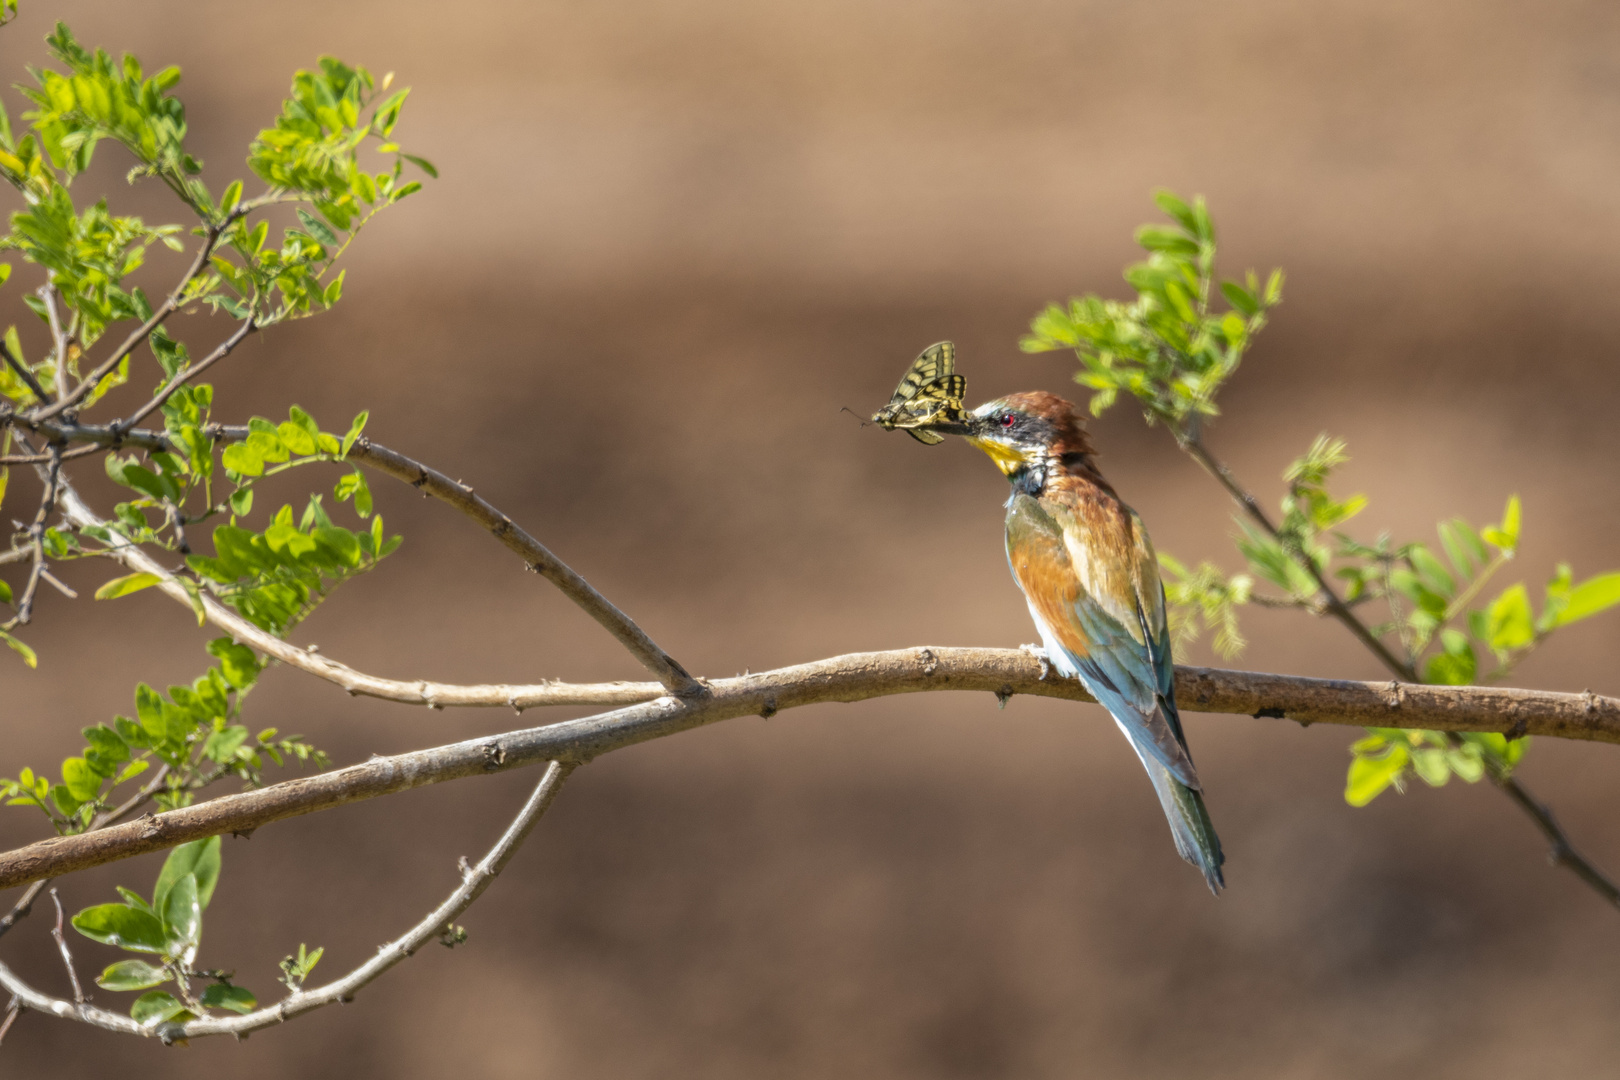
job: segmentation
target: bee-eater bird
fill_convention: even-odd
[[[989,456],[1012,483],[1006,518],[1006,548],[1012,573],[1023,592],[1052,669],[1077,680],[1107,709],[1129,740],[1157,790],[1180,856],[1201,870],[1213,893],[1224,887],[1222,850],[1206,809],[1175,702],[1171,648],[1163,590],[1151,541],[1138,515],[1124,503],[1098,471],[1082,419],[1072,404],[1045,391],[1015,394],[926,425],[936,432],[961,435]]]

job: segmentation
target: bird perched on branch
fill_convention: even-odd
[[[969,412],[957,407],[940,407],[898,426],[961,436],[988,455],[1012,483],[1006,518],[1006,547],[1012,573],[1024,593],[1051,667],[1064,676],[1078,679],[1109,712],[1130,741],[1157,791],[1181,857],[1201,870],[1213,893],[1224,887],[1222,849],[1207,812],[1174,699],[1173,665],[1164,596],[1153,547],[1140,519],[1100,474],[1080,415],[1071,403],[1046,392],[1027,392],[992,401]]]

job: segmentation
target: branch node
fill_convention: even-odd
[[[765,699],[758,715],[763,719],[769,719],[775,715],[778,711],[777,700],[775,696],[770,696]]]
[[[1597,710],[1597,696],[1588,688],[1582,691],[1581,696],[1583,703],[1583,712],[1589,715]]]
[[[486,770],[493,771],[504,765],[507,759],[507,753],[499,742],[493,742],[484,746],[482,751]]]
[[[1392,708],[1398,708],[1403,702],[1405,695],[1404,689],[1399,681],[1391,680],[1387,687],[1386,702]]]
[[[998,702],[998,708],[1004,710],[1008,702],[1014,694],[1013,687],[1009,684],[1004,684],[1001,688],[995,692],[995,696]]]
[[[1258,719],[1286,719],[1285,713],[1282,709],[1274,707],[1263,708],[1252,714],[1253,718]],[[1309,721],[1301,721],[1302,725],[1308,726]]]
[[[938,662],[937,658],[931,649],[925,648],[919,650],[918,658],[923,676],[932,676],[938,669]]]

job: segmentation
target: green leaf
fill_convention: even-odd
[[[153,914],[121,903],[110,903],[87,908],[73,917],[72,924],[81,934],[99,942],[131,951],[161,953],[165,950],[166,938],[163,926]]]
[[[304,456],[314,455],[317,451],[316,439],[305,428],[291,421],[286,421],[279,424],[277,433],[281,443],[293,454]]]
[[[196,897],[201,909],[207,909],[219,876],[221,864],[221,837],[215,836],[177,846],[166,860],[155,885],[152,903],[154,909],[160,911],[165,909],[169,892],[181,878],[189,875],[195,878]]]
[[[222,764],[231,761],[237,750],[246,740],[249,731],[242,725],[232,725],[211,733],[205,741],[202,752],[206,758]]]
[[[1355,807],[1364,807],[1391,785],[1397,783],[1409,760],[1409,750],[1399,743],[1393,743],[1388,753],[1380,757],[1356,756],[1350,766],[1344,796],[1347,803]]]
[[[1510,557],[1515,554],[1519,539],[1521,520],[1521,506],[1519,497],[1515,495],[1508,499],[1504,512],[1502,523],[1498,526],[1488,526],[1480,531],[1484,540],[1502,550],[1504,554]]]
[[[172,977],[166,969],[149,964],[144,961],[131,959],[116,962],[108,966],[95,980],[98,986],[111,991],[129,991],[142,990],[162,984]]]
[[[1411,544],[1408,551],[1408,557],[1417,573],[1422,577],[1425,585],[1434,593],[1448,600],[1455,594],[1456,588],[1454,580],[1437,558],[1423,544]]]
[[[1526,589],[1522,583],[1509,587],[1492,602],[1487,609],[1488,623],[1488,643],[1495,652],[1505,653],[1531,645],[1535,638],[1534,620]]]
[[[200,998],[202,1004],[208,1007],[224,1009],[244,1015],[253,1011],[257,1004],[255,996],[245,988],[228,984],[215,983],[206,988]]]
[[[103,778],[92,770],[83,757],[72,757],[64,760],[62,764],[63,783],[77,802],[81,804],[93,800],[99,793]]]
[[[139,998],[131,1005],[130,1016],[144,1026],[153,1026],[160,1023],[190,1019],[192,1015],[181,1002],[168,993],[161,991],[150,991]]]
[[[402,156],[427,174],[431,177],[437,179],[439,175],[438,171],[434,165],[424,158],[409,154],[403,154]]]
[[[96,600],[112,599],[134,593],[159,583],[163,579],[155,574],[142,572],[127,575],[109,581],[99,588],[94,595]]]
[[[1223,294],[1232,307],[1251,317],[1259,313],[1260,305],[1254,296],[1240,285],[1235,282],[1223,281],[1220,286]]]
[[[1432,747],[1415,748],[1411,753],[1411,767],[1416,774],[1432,787],[1444,786],[1450,779],[1451,773],[1444,750]]]
[[[1485,767],[1479,746],[1474,744],[1466,744],[1460,748],[1451,748],[1446,751],[1446,762],[1454,773],[1468,783],[1477,783],[1485,775]]]
[[[157,903],[167,936],[167,951],[172,955],[181,956],[198,946],[202,927],[202,907],[199,899],[197,878],[191,874],[185,874],[177,879]]]
[[[37,656],[34,650],[25,643],[8,633],[0,630],[0,640],[20,655],[26,665],[31,668],[37,668]]]
[[[1620,603],[1620,572],[1610,572],[1589,579],[1571,588],[1567,595],[1567,601],[1557,616],[1554,626],[1563,626],[1591,616]]]
[[[1465,634],[1453,629],[1446,629],[1441,633],[1444,652],[1430,659],[1425,674],[1425,681],[1432,684],[1451,685],[1469,685],[1474,682],[1477,672],[1477,658]]]
[[[244,488],[233,493],[230,497],[229,501],[233,515],[240,516],[245,516],[251,512],[254,494],[252,488]]]
[[[260,454],[245,444],[238,443],[228,446],[223,452],[221,460],[225,468],[246,476],[258,476],[264,472],[264,461]]]
[[[231,687],[238,690],[250,688],[258,678],[261,668],[256,656],[252,649],[234,642],[228,636],[211,640],[206,646],[208,653],[219,660],[221,673]]]
[[[342,443],[340,457],[346,458],[354,443],[362,433],[369,419],[369,410],[363,410],[355,416],[348,433],[344,437]],[[1,494],[4,489],[0,489]]]

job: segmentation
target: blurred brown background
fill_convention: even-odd
[[[377,438],[466,479],[568,558],[696,672],[719,676],[860,649],[933,643],[1015,645],[1034,636],[1000,551],[1001,479],[966,446],[926,449],[839,413],[876,407],[921,346],[953,337],[975,397],[1067,383],[1070,361],[1018,354],[1014,341],[1042,303],[1088,289],[1114,293],[1156,185],[1211,198],[1227,269],[1287,267],[1287,302],[1230,390],[1212,443],[1272,499],[1284,464],[1323,429],[1350,439],[1342,487],[1374,497],[1358,528],[1423,539],[1442,516],[1491,520],[1512,491],[1525,496],[1527,542],[1515,571],[1534,591],[1563,557],[1582,575],[1620,566],[1615,293],[1620,285],[1620,23],[1612,3],[1148,2],[515,3],[25,3],[0,45],[8,80],[45,58],[40,37],[61,16],[87,41],[183,67],[195,147],[222,186],[299,67],[328,51],[413,85],[403,141],[442,166],[443,179],[381,219],[357,247],[340,309],[247,346],[216,381],[227,420],[304,404],[333,428],[368,406]],[[613,755],[579,773],[510,871],[469,915],[464,949],[429,949],[346,1006],[252,1038],[170,1051],[30,1014],[0,1049],[6,1075],[512,1077],[1606,1076],[1620,1055],[1620,916],[1556,870],[1531,826],[1491,790],[1453,785],[1349,809],[1339,796],[1353,730],[1189,716],[1232,886],[1217,902],[1177,858],[1140,767],[1096,707],[938,695],[811,709],[709,729]],[[268,999],[278,959],[301,941],[328,947],[319,976],[352,966],[453,886],[456,856],[483,851],[534,777],[457,783],[273,827],[230,845],[202,956]],[[461,681],[640,677],[602,633],[450,510],[377,480],[378,504],[407,546],[300,629],[299,639],[369,671]],[[7,711],[1,773],[77,752],[74,728],[129,710],[132,684],[194,677],[207,635],[159,595],[108,604],[44,598],[38,673],[0,664]],[[1125,405],[1095,425],[1105,468],[1168,552],[1235,565],[1228,506],[1208,479]],[[252,697],[252,721],[304,732],[342,762],[513,726],[510,714],[406,711],[276,670]],[[1523,773],[1599,863],[1620,873],[1614,749],[1540,741]],[[1377,678],[1343,632],[1290,614],[1252,612],[1245,667]],[[1619,616],[1572,628],[1514,676],[1523,685],[1618,693]],[[39,912],[3,946],[43,987],[66,990]],[[150,888],[153,856],[65,881],[69,909],[112,898],[113,883]],[[111,147],[89,179],[158,221],[173,213],[149,191],[125,191]],[[3,813],[6,846],[39,835],[25,811]],[[5,319],[29,324],[13,284]],[[111,957],[80,940],[81,968]]]

